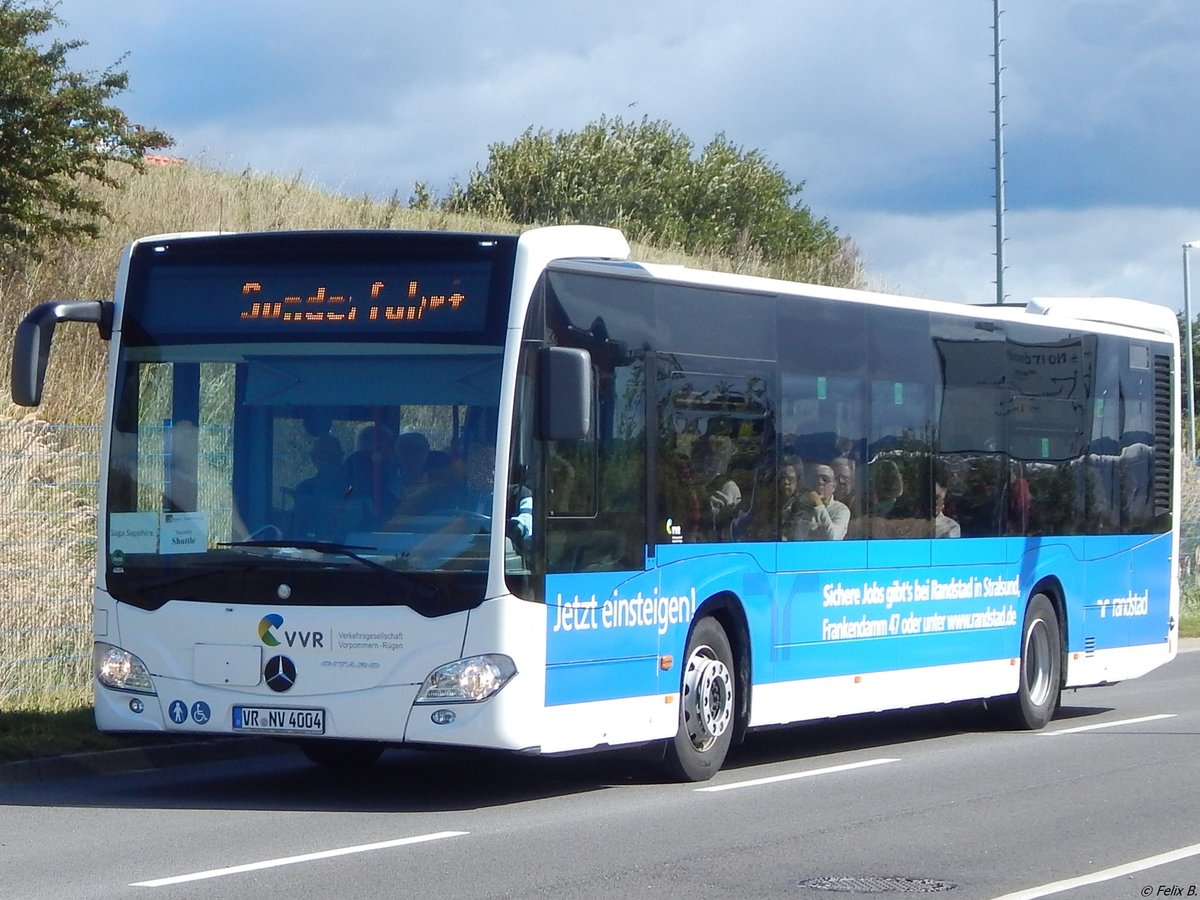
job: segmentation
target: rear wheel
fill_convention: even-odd
[[[1002,709],[1005,722],[1009,727],[1033,730],[1042,728],[1050,721],[1060,702],[1062,665],[1061,632],[1054,606],[1046,595],[1039,593],[1032,598],[1026,610],[1022,632],[1019,688]]]
[[[687,781],[700,781],[709,779],[719,770],[726,756],[733,736],[736,702],[733,654],[725,631],[715,619],[707,617],[697,623],[689,639],[684,667],[680,700],[679,730],[667,747],[665,762],[672,777]]]

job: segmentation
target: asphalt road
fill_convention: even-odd
[[[804,898],[933,894],[962,898],[1122,898],[1200,895],[1200,652],[1184,652],[1175,662],[1143,679],[1108,688],[1067,693],[1060,716],[1042,733],[993,732],[978,706],[931,709],[814,724],[753,735],[712,782],[697,785],[659,784],[645,761],[619,754],[559,759],[389,751],[373,769],[339,773],[318,769],[286,747],[240,759],[199,760],[153,769],[0,780],[0,899],[80,898],[403,897]]]

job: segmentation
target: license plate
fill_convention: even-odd
[[[317,709],[235,706],[233,710],[233,719],[232,726],[235,731],[249,731],[265,733],[286,733],[325,734],[325,709]]]

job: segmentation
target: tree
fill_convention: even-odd
[[[109,102],[128,87],[128,76],[114,65],[101,72],[76,72],[68,68],[66,56],[86,43],[79,40],[52,40],[47,47],[38,46],[39,39],[54,27],[64,25],[46,1],[0,0],[0,257],[23,251],[35,253],[49,240],[94,237],[100,232],[98,220],[108,217],[103,203],[94,190],[95,185],[118,186],[117,170],[121,164],[141,169],[146,151],[171,146],[172,140],[164,133],[131,125],[124,113]]]
[[[488,165],[472,171],[465,187],[455,184],[441,206],[451,211],[504,218],[523,224],[605,224],[620,227],[633,239],[736,257],[757,256],[770,263],[789,263],[802,256],[831,257],[853,251],[826,219],[816,219],[798,197],[804,184],[792,182],[757,150],[746,151],[719,134],[696,155],[691,139],[667,123],[644,118],[637,123],[603,117],[577,132],[528,129],[512,143],[490,144]],[[429,188],[418,183],[413,194],[418,205],[432,205]]]

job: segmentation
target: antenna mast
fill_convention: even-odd
[[[1005,298],[1004,283],[1005,262],[1004,247],[1006,241],[1004,219],[1005,207],[1004,146],[1003,148],[1002,77],[1003,66],[1001,61],[1000,0],[993,0],[994,12],[994,53],[995,189],[996,289],[996,304],[1002,304]]]

